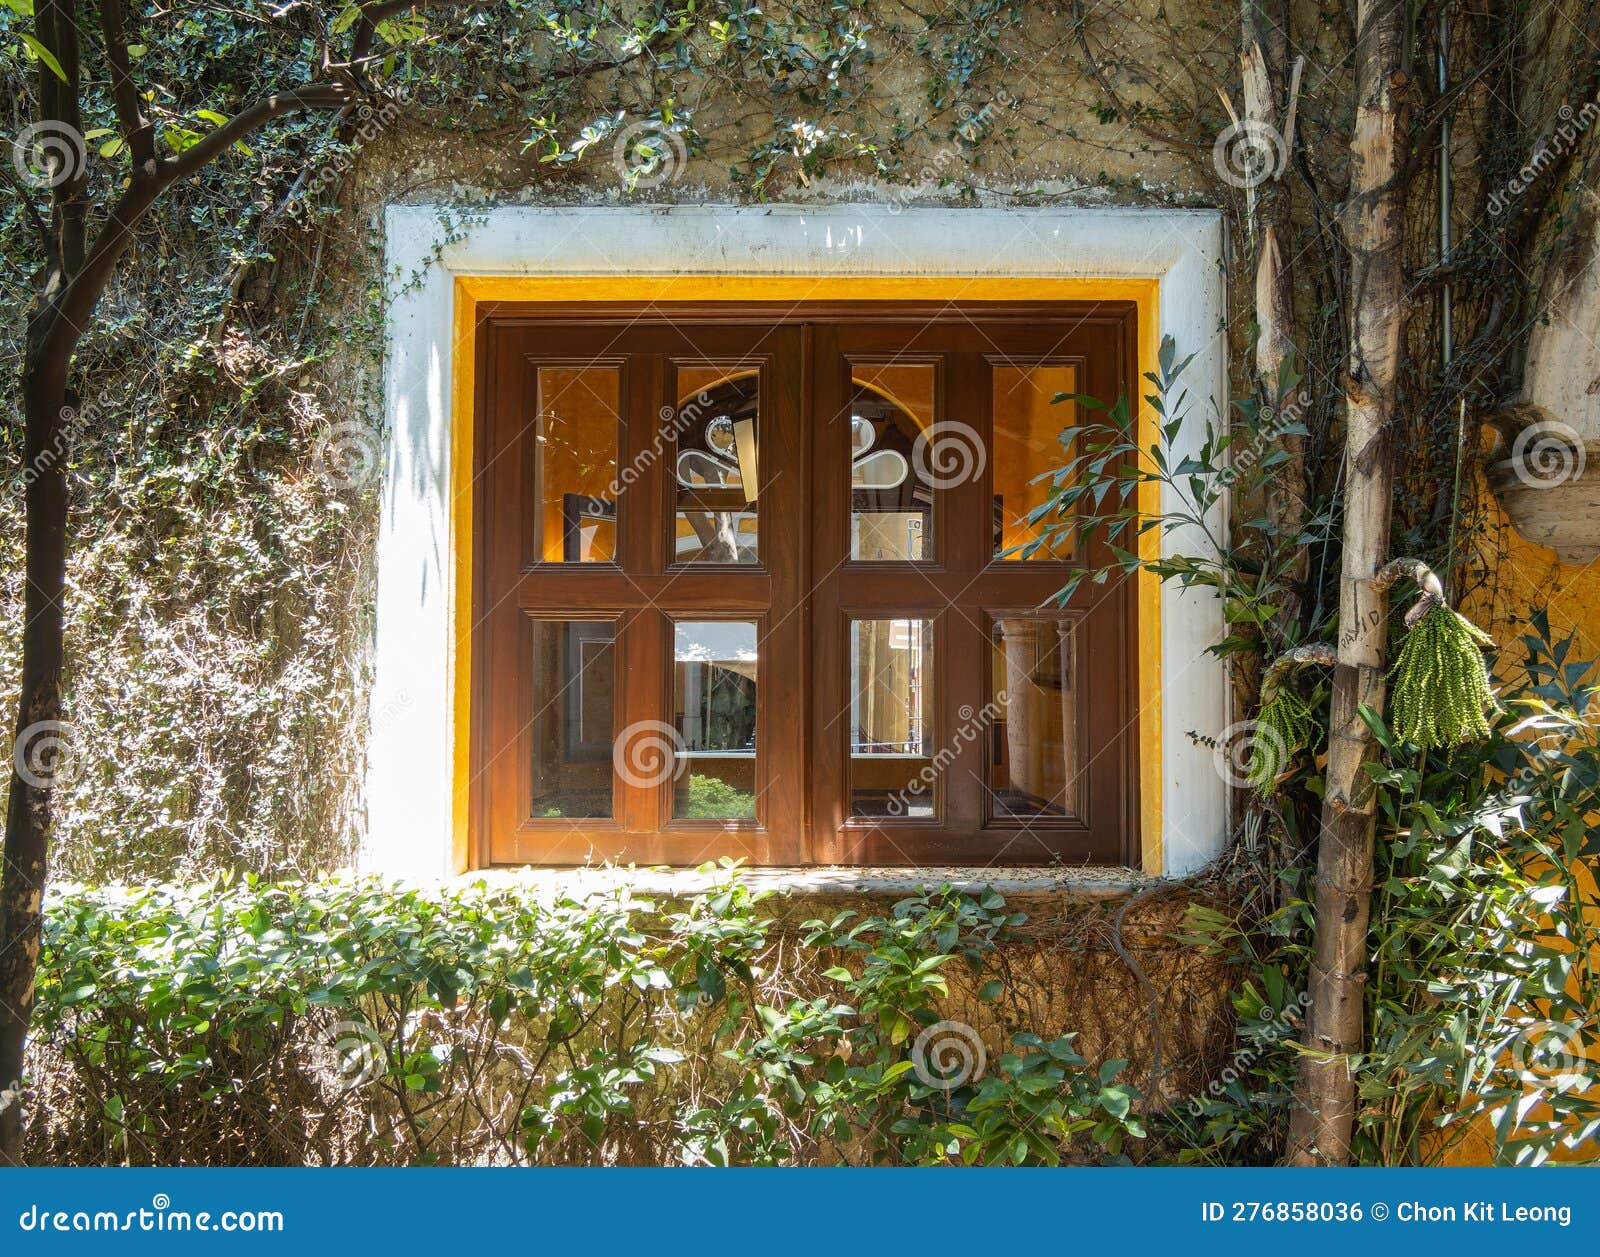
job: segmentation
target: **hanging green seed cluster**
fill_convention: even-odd
[[[1434,604],[1406,634],[1390,674],[1392,727],[1396,737],[1424,749],[1453,746],[1468,739],[1488,737],[1490,730],[1485,714],[1497,708],[1480,646],[1493,640],[1460,614],[1442,604]]]
[[[1288,684],[1280,686],[1272,698],[1260,708],[1252,735],[1247,779],[1261,796],[1265,797],[1275,792],[1278,779],[1295,753],[1312,742],[1317,726],[1308,702]]]

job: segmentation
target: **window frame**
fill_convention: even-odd
[[[837,541],[839,512],[848,554],[851,509],[848,441],[820,417],[842,384],[828,374],[846,363],[830,342],[844,328],[964,328],[1056,329],[1098,347],[1086,353],[1040,352],[1040,363],[1074,362],[1082,392],[1134,392],[1136,337],[1134,302],[1031,302],[665,303],[646,309],[621,303],[483,303],[477,336],[474,537],[470,848],[472,864],[583,864],[593,857],[688,865],[723,853],[767,865],[844,864],[921,866],[945,863],[1078,863],[1138,865],[1140,854],[1137,683],[1138,606],[1131,579],[1099,594],[1119,599],[1118,707],[1129,716],[1117,739],[1119,838],[1108,844],[1047,824],[1056,845],[1032,857],[1005,848],[1022,825],[992,823],[980,737],[953,773],[941,773],[939,823],[850,816],[850,755],[822,730],[837,687],[846,690],[849,618],[925,618],[934,622],[934,745],[936,753],[962,705],[982,708],[992,690],[989,649],[980,666],[952,671],[951,607],[932,591],[887,605],[880,591],[820,599],[811,581],[812,559]],[[618,497],[614,563],[525,563],[517,581],[546,581],[538,598],[518,601],[523,613],[545,618],[617,621],[614,731],[672,708],[671,623],[683,619],[755,620],[758,624],[758,798],[756,822],[673,820],[670,788],[646,801],[616,780],[610,822],[518,821],[528,843],[495,843],[506,817],[482,764],[494,732],[490,707],[496,653],[485,627],[497,511],[509,508],[499,478],[485,475],[500,451],[494,417],[516,407],[503,370],[532,337],[544,344],[578,331],[598,339],[644,327],[661,337],[714,326],[735,337],[790,332],[810,370],[779,381],[762,366],[758,564],[674,563],[668,546],[676,505],[670,469],[676,442]],[[1015,561],[994,559],[988,527],[961,538],[952,522],[992,503],[993,457],[973,484],[935,495],[932,560],[848,560],[849,575],[876,585],[968,577],[985,643],[992,611],[1010,612],[1021,603],[1015,590],[1060,582],[1083,559]],[[650,402],[665,393],[674,354],[665,348],[650,362],[623,365],[618,475],[646,450],[658,424]],[[896,361],[937,360],[936,422],[956,404],[974,416],[993,453],[988,374],[958,371],[947,353],[908,351]],[[845,478],[826,511],[810,509],[810,494],[841,461]],[[605,362],[609,352],[576,353],[566,350],[528,369],[536,391],[538,366]],[[951,788],[976,762],[980,784],[965,792]],[[694,352],[696,361],[722,362],[751,354]],[[621,583],[641,580],[642,602],[621,595]],[[626,686],[622,677],[653,675],[661,686]],[[883,360],[887,351],[856,350],[849,361]],[[992,363],[995,354],[976,348],[961,353]]]

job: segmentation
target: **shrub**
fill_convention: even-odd
[[[1142,1131],[1120,1061],[1093,1069],[1064,1038],[1048,1043],[1024,1034],[984,1072],[976,1032],[939,1017],[951,964],[983,974],[997,943],[1024,920],[992,892],[975,899],[946,889],[901,901],[887,915],[806,922],[803,943],[838,955],[814,991],[781,991],[763,968],[771,922],[760,914],[766,896],[726,866],[710,890],[677,904],[658,904],[616,889],[581,898],[484,883],[428,891],[367,881],[267,885],[251,879],[200,885],[61,889],[49,905],[39,984],[38,1051],[72,1075],[76,1104],[46,1104],[34,1131],[49,1155],[140,1163],[183,1156],[221,1163],[347,1162],[1048,1163],[1122,1156]],[[983,986],[984,999],[1002,993],[998,978]]]

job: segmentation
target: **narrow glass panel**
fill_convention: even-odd
[[[932,363],[892,365],[855,364],[852,369],[854,391],[850,408],[851,438],[851,559],[918,561],[931,557],[933,493],[925,454],[919,458],[918,437],[934,423],[936,371]]]
[[[674,477],[677,504],[671,561],[682,563],[757,563],[758,556],[759,373],[753,370],[680,365],[676,372],[678,399],[672,423],[675,438]]]
[[[533,620],[532,629],[533,715],[530,724],[532,747],[531,818],[610,818],[613,814],[613,696],[615,673],[614,624],[608,621]]]
[[[1072,624],[1064,621],[1022,616],[998,618],[992,625],[992,680],[994,709],[1000,713],[990,733],[989,786],[996,819],[1029,819],[1080,815],[1079,780],[1082,770],[1077,684]]]
[[[1067,401],[1051,404],[1055,395],[1076,392],[1076,371],[1071,365],[1053,366],[1025,367],[998,366],[993,369],[993,468],[995,556],[1044,536],[1042,527],[1024,522],[1031,511],[1046,500],[1051,488],[1050,482],[1034,483],[1035,478],[1064,466],[1070,456],[1058,439],[1062,430],[1076,422],[1076,404]],[[1019,553],[1006,556],[1011,559],[1061,560],[1071,557],[1070,536],[1064,535],[1025,556]]]
[[[758,654],[756,623],[747,621],[679,621],[674,623],[674,727],[681,739],[678,763],[687,768],[675,777],[673,815],[677,819],[755,819]]]
[[[538,371],[538,416],[535,437],[534,490],[541,504],[540,559],[546,562],[607,562],[616,559],[617,446],[621,375],[616,367],[540,367]]]
[[[935,813],[933,787],[936,773],[931,752],[932,730],[932,622],[919,619],[853,620],[850,629],[851,687],[851,815],[875,817],[931,817]]]

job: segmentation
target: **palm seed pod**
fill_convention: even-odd
[[[1405,635],[1390,674],[1392,687],[1390,711],[1394,735],[1425,750],[1489,736],[1487,713],[1497,709],[1481,647],[1493,640],[1483,631],[1440,601],[1433,601]]]

